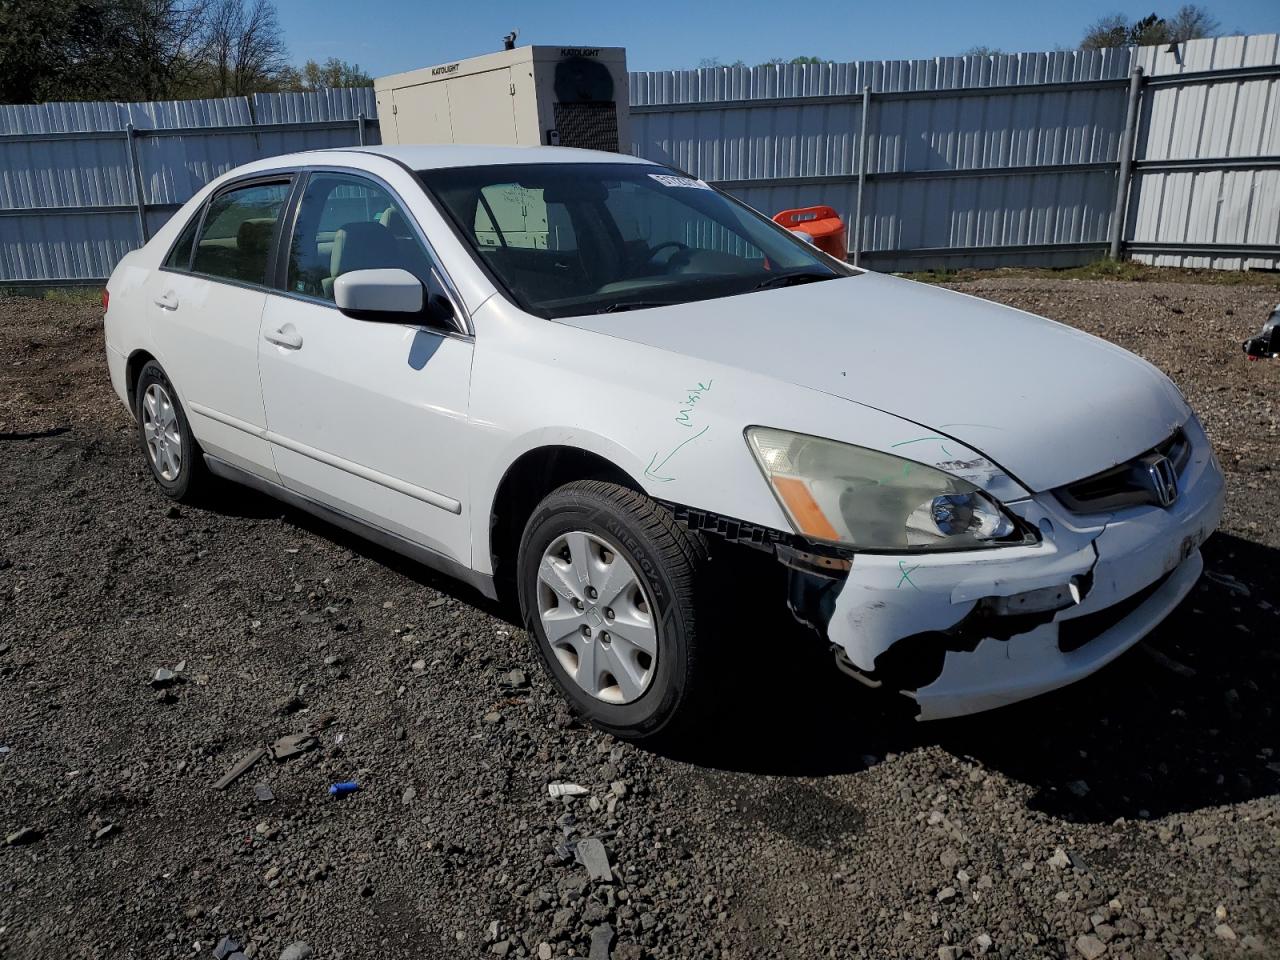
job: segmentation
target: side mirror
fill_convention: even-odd
[[[341,311],[358,319],[391,322],[410,322],[411,317],[422,313],[424,305],[424,287],[420,280],[404,269],[396,268],[353,270],[338,276],[334,282],[335,303]]]

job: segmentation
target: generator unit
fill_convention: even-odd
[[[389,144],[473,143],[478,144],[568,146],[616,152],[630,151],[628,82],[624,47],[563,47],[533,45],[379,78],[374,82],[382,143]]]

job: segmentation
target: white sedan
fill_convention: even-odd
[[[1174,609],[1202,573],[1200,546],[1221,519],[1224,482],[1203,429],[1174,384],[1142,359],[1069,327],[964,295],[858,270],[832,259],[721,192],[674,169],[625,156],[557,148],[410,146],[313,152],[262,160],[234,170],[203,189],[146,246],[124,257],[108,283],[105,339],[113,387],[136,418],[141,448],[162,491],[180,501],[201,495],[216,476],[262,490],[467,581],[489,596],[514,595],[546,669],[577,711],[608,732],[637,738],[658,733],[713,694],[717,658],[733,656],[734,637],[715,634],[717,606],[734,603],[734,576],[712,576],[750,556],[770,558],[776,603],[831,644],[837,666],[869,684],[906,692],[924,720],[985,710],[1071,683],[1116,658]]]

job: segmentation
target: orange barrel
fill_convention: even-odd
[[[807,234],[813,238],[814,245],[828,254],[843,260],[847,258],[847,235],[845,225],[831,206],[819,205],[782,211],[772,218],[774,222],[790,230]]]

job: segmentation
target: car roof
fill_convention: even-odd
[[[653,164],[649,161],[624,154],[564,147],[453,144],[432,144],[428,145],[388,145],[334,148],[270,158],[275,164],[302,165],[335,162],[337,154],[362,154],[385,157],[417,170],[504,164],[579,163],[606,163]],[[343,162],[350,162],[349,155]]]

